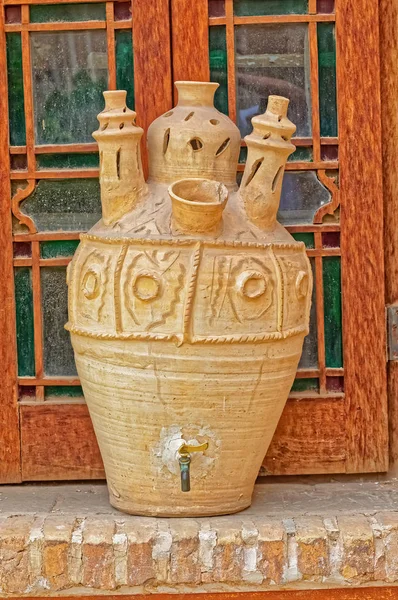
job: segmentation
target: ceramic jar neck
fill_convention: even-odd
[[[214,95],[219,85],[218,83],[210,82],[177,81],[175,85],[178,91],[178,101],[177,106],[203,106],[214,107]]]

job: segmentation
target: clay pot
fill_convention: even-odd
[[[142,172],[133,176],[126,171],[126,184],[141,191],[116,221],[98,223],[82,240],[68,271],[69,293],[69,324],[76,363],[104,462],[111,504],[131,514],[167,516],[202,516],[237,512],[250,505],[255,480],[293,383],[309,321],[312,284],[311,270],[303,242],[296,242],[276,220],[283,166],[293,147],[289,139],[295,128],[275,107],[288,105],[285,99],[272,99],[270,108],[247,140],[249,154],[240,192],[232,191],[239,147],[235,126],[222,114],[215,125],[209,122],[217,112],[209,105],[216,85],[190,82],[179,85],[179,105],[152,125],[148,137],[151,175],[147,195],[142,183]],[[204,142],[199,162],[187,145],[193,135]],[[222,170],[217,160],[216,149],[226,137],[231,139],[224,156]],[[165,122],[170,130],[169,145],[164,153]],[[266,141],[261,128],[264,120],[271,129]],[[253,171],[253,163],[262,159],[261,166]],[[115,181],[115,194],[118,198],[120,182]],[[98,138],[101,153],[106,138]],[[111,207],[112,189],[107,191]],[[136,138],[130,137],[131,150]]]

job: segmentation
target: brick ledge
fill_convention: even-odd
[[[104,484],[37,486],[5,486],[0,489],[0,595],[42,595],[96,593],[149,593],[157,591],[231,591],[374,585],[390,585],[398,581],[398,482],[378,480],[360,481],[271,483],[257,486],[255,501],[250,509],[234,516],[197,519],[157,519],[124,515],[109,507]]]

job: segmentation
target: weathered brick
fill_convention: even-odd
[[[113,520],[105,518],[99,519],[87,519],[83,532],[82,558],[83,562],[82,582],[84,586],[107,590],[113,590],[115,587],[115,564],[113,548],[113,535],[115,531],[115,524]]]
[[[157,530],[155,519],[145,519],[132,517],[128,519],[124,525],[119,530],[127,534],[127,583],[132,586],[145,584],[156,578],[155,564],[152,556]]]
[[[165,520],[159,520],[157,523],[157,530],[152,551],[152,557],[154,561],[155,572],[157,581],[163,583],[168,582],[169,578],[170,563],[172,540],[168,522]]]
[[[261,584],[264,578],[258,567],[258,530],[253,521],[246,519],[242,519],[242,529],[241,534],[243,542],[243,572],[242,576],[244,581],[255,584]]]
[[[259,569],[268,583],[280,584],[282,582],[286,561],[286,535],[285,530],[281,522],[277,520],[268,520],[264,522],[257,520],[256,523],[258,531],[258,537]]]
[[[75,518],[63,516],[53,516],[46,519],[43,526],[44,539],[43,550],[43,565],[42,569],[43,575],[47,581],[50,589],[55,590],[65,589],[71,585],[69,577],[68,561],[71,539],[75,523]]]
[[[201,577],[201,570],[199,560],[199,525],[194,520],[188,519],[179,519],[177,520],[172,520],[170,524],[170,530],[172,537],[170,568],[170,581],[173,583],[187,583],[194,584],[200,583]]]
[[[295,519],[298,563],[298,569],[304,579],[316,580],[318,581],[329,574],[328,542],[326,530],[321,519],[315,516],[313,517],[304,517]]]
[[[367,518],[361,515],[353,516],[342,516],[338,518],[338,522],[343,548],[343,555],[341,569],[342,576],[349,581],[356,582],[363,582],[372,580],[374,576],[374,560],[375,552],[373,534],[370,524]]]
[[[28,540],[29,542],[30,531],[34,521],[34,517],[17,516],[8,518],[0,524],[0,586],[3,593],[23,594],[30,584],[29,559]]]
[[[212,520],[212,528],[216,533],[217,538],[216,545],[214,549],[214,558],[213,569],[206,573],[202,573],[202,582],[225,582],[234,583],[242,580],[243,562],[243,544],[241,536],[241,523],[236,519],[225,517]]]
[[[376,519],[380,526],[384,553],[384,572],[378,571],[378,579],[384,578],[388,582],[394,582],[398,581],[398,513],[387,512],[377,514]]]

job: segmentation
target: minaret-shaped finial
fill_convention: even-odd
[[[295,147],[290,140],[296,129],[295,125],[287,118],[288,99],[277,96],[269,96],[266,113],[252,118],[253,132],[245,138],[248,149],[248,154],[245,169],[240,187],[240,196],[243,200],[245,210],[249,220],[262,229],[269,230],[274,228],[279,205],[285,165],[288,156],[294,152]]]
[[[146,186],[142,169],[140,150],[140,141],[143,134],[143,129],[135,125],[136,113],[126,107],[126,91],[104,91],[105,109],[97,116],[101,126],[92,134],[98,143],[100,154],[100,175],[101,199],[103,220],[106,225],[113,224],[133,208],[146,192]]]

